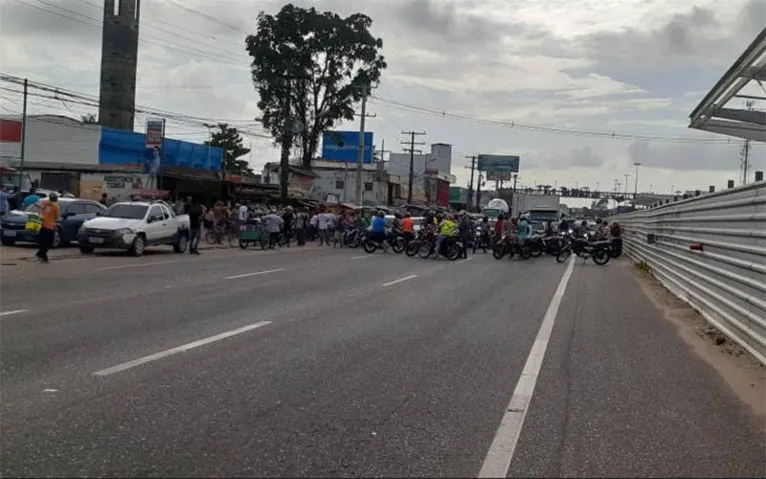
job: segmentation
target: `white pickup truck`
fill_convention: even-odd
[[[155,202],[120,202],[112,205],[99,216],[84,223],[78,233],[78,242],[80,251],[87,254],[91,253],[97,248],[120,249],[127,250],[137,257],[143,254],[147,246],[160,245],[172,245],[176,253],[182,253],[186,251],[189,239],[190,225],[188,215],[175,215],[171,207],[166,202],[159,201]]]

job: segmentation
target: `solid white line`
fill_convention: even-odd
[[[369,254],[366,255],[360,256],[356,256],[349,258],[352,260],[358,260],[375,257],[373,255]]]
[[[98,268],[97,271],[103,271],[121,269],[142,267],[159,265],[176,263],[179,261],[168,261],[147,263],[135,264],[114,266],[108,267]]]
[[[223,278],[227,280],[236,279],[267,274],[277,272],[285,271],[285,269],[276,269],[274,270],[270,270],[257,272],[238,275]]]
[[[419,275],[411,275],[386,283],[385,283],[381,286],[386,287],[409,280],[417,277]]]
[[[217,341],[231,337],[248,331],[265,326],[271,323],[270,321],[263,321],[246,326],[216,335],[205,338],[180,346],[160,352],[130,361],[105,369],[92,373],[98,376],[105,376],[124,371],[128,369],[164,358],[173,355],[188,351],[195,348]]]
[[[24,309],[21,310],[15,310],[3,312],[0,312],[0,316],[3,316],[17,314],[22,313],[28,311]]]
[[[506,477],[509,469],[535,388],[559,308],[574,267],[575,260],[573,256],[556,290],[547,310],[520,377],[478,476],[479,478]]]

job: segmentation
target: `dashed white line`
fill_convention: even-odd
[[[178,261],[173,261],[154,262],[148,263],[134,264],[114,266],[99,268],[98,267],[97,271],[103,271],[121,269],[133,268],[160,265],[178,263]]]
[[[28,311],[29,310],[22,309],[20,310],[15,310],[3,312],[0,312],[0,317],[10,315],[23,313]]]
[[[263,321],[202,339],[173,348],[150,355],[130,361],[105,369],[92,373],[97,376],[106,376],[120,372],[151,362],[177,354],[221,340],[249,331],[265,326],[271,323],[270,321]]]
[[[382,284],[382,287],[386,287],[406,281],[417,277],[419,275],[411,275],[386,283]]]
[[[230,276],[223,279],[227,279],[225,280],[237,279],[267,274],[278,272],[285,271],[285,269],[275,269],[273,270],[261,271],[257,272],[242,274],[240,275]]]
[[[506,477],[509,469],[535,388],[554,325],[557,313],[573,270],[575,261],[573,256],[551,300],[522,372],[493,441],[478,476],[479,478]]]

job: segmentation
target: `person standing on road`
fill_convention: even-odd
[[[316,220],[316,224],[318,231],[320,246],[324,245],[331,246],[331,242],[329,236],[329,231],[333,224],[334,220],[334,216],[326,211],[323,206],[319,214],[315,216]]]
[[[204,213],[201,204],[191,204],[187,213],[189,217],[190,225],[189,252],[192,254],[199,255],[198,247],[201,235],[203,217]]]
[[[295,215],[293,211],[293,207],[288,205],[285,210],[282,217],[284,226],[283,227],[285,237],[286,241],[288,247],[290,247],[290,242],[293,234]]]
[[[461,249],[461,253],[460,257],[463,259],[467,259],[467,247],[468,243],[471,239],[472,233],[472,224],[469,217],[465,211],[460,211],[460,220],[458,228],[462,245]]]
[[[306,228],[308,227],[309,219],[308,215],[306,212],[305,208],[299,210],[295,216],[294,232],[296,236],[298,246],[304,246],[306,242]]]
[[[49,259],[47,255],[48,250],[52,247],[55,238],[56,224],[60,215],[60,208],[58,202],[58,197],[56,193],[51,193],[48,200],[41,205],[40,214],[42,218],[42,226],[38,234],[39,249],[35,256],[43,263],[48,263]]]
[[[411,217],[410,213],[405,213],[404,217],[402,220],[402,228],[403,236],[407,244],[412,241],[413,237],[414,223]]]
[[[283,224],[283,220],[277,213],[276,209],[272,208],[269,214],[267,214],[264,218],[266,225],[266,230],[269,235],[269,249],[274,249],[277,243],[279,238],[279,234]]]

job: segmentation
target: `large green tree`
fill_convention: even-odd
[[[252,175],[253,172],[247,161],[239,158],[250,153],[250,149],[244,147],[241,135],[235,127],[231,127],[226,123],[221,123],[217,125],[218,131],[212,132],[211,141],[206,141],[205,144],[222,148],[224,152],[224,166],[223,170],[227,173],[239,175]]]
[[[260,120],[284,150],[294,144],[300,147],[302,165],[309,167],[318,147],[320,134],[343,120],[354,120],[354,104],[370,94],[370,88],[378,82],[387,65],[381,53],[382,40],[373,36],[369,30],[373,20],[364,14],[356,13],[344,18],[333,12],[320,12],[313,8],[306,9],[287,4],[275,15],[260,13],[257,19],[257,33],[246,38],[246,48],[251,58],[252,79],[260,98],[258,106],[262,112]]]

